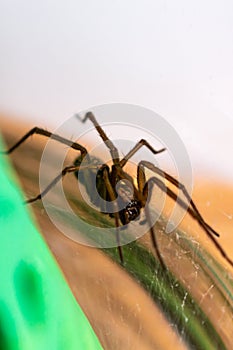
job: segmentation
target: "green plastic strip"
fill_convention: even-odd
[[[7,160],[8,156],[0,155],[0,235],[1,239],[0,264],[0,349],[9,350],[35,350],[40,349],[69,350],[74,349],[89,350],[102,349],[98,340],[86,317],[77,303],[47,246],[33,223],[27,208],[23,204],[23,195],[17,187],[17,181]],[[0,139],[0,150],[5,149]]]

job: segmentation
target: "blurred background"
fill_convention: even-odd
[[[186,146],[193,168],[195,187],[194,191],[195,201],[208,222],[221,232],[221,245],[232,258],[233,163],[231,157],[233,146],[233,19],[233,4],[231,0],[187,2],[183,0],[171,1],[106,0],[66,1],[44,0],[38,1],[20,0],[0,0],[0,125],[8,142],[12,144],[19,134],[23,135],[34,124],[52,131],[74,114],[97,105],[115,102],[134,104],[154,110],[172,125]],[[164,349],[173,349],[176,340],[175,348],[184,349],[182,341],[177,335],[176,324],[167,324],[160,312],[156,313],[156,306],[138,284],[99,251],[76,244],[59,233],[46,217],[42,207],[39,203],[35,208],[37,219],[51,250],[56,257],[72,289],[106,349],[122,349],[128,340],[128,349],[152,349],[156,342],[164,342]],[[232,307],[227,318],[222,302],[213,306],[212,285],[200,289],[200,272],[195,264],[196,250],[192,250],[193,275],[187,270],[187,282],[185,273],[186,261],[182,266],[174,262],[176,249],[164,245],[171,267],[178,266],[177,276],[183,278],[182,282],[190,289],[190,278],[194,281],[199,295],[196,299],[200,305],[206,307],[206,313],[217,325],[217,330],[230,345],[232,337]],[[27,195],[34,195],[38,180],[39,159],[45,145],[38,142],[29,143],[12,157]],[[200,229],[200,241],[214,254],[211,244]],[[193,222],[186,221],[185,227],[189,235]],[[182,257],[186,258],[186,250]]]
[[[233,171],[233,164],[229,156],[233,146],[233,101],[232,97],[233,85],[233,23],[232,18],[233,4],[230,0],[220,1],[204,1],[187,2],[180,0],[175,2],[162,0],[152,1],[126,1],[119,0],[112,2],[105,0],[93,1],[58,1],[52,0],[32,1],[0,0],[0,43],[1,47],[0,66],[0,114],[5,115],[50,129],[58,126],[75,113],[95,105],[113,102],[125,102],[144,106],[152,109],[166,119],[177,131],[186,146],[192,161],[194,173],[206,172],[209,177],[219,176],[231,182]]]

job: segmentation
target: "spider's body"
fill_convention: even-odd
[[[150,212],[146,204],[150,201],[153,186],[157,186],[191,215],[196,220],[212,241],[225,260],[233,266],[233,262],[227,255],[214,236],[220,235],[204,220],[192,199],[183,185],[171,175],[163,171],[152,163],[147,161],[140,161],[137,167],[137,183],[136,186],[132,178],[124,169],[124,167],[131,157],[143,146],[147,147],[154,155],[162,152],[166,149],[155,150],[146,140],[141,139],[121,160],[117,149],[113,143],[107,136],[101,126],[99,125],[92,112],[87,112],[82,122],[84,122],[88,119],[92,122],[96,130],[109,150],[113,163],[111,167],[106,164],[102,164],[101,160],[88,154],[87,150],[81,145],[77,143],[43,129],[35,127],[26,134],[14,145],[8,150],[2,153],[9,154],[19,146],[30,136],[34,134],[43,135],[68,146],[81,153],[75,160],[73,165],[64,168],[61,173],[57,175],[45,189],[35,197],[26,201],[27,204],[41,199],[60,180],[68,173],[74,173],[78,181],[84,185],[91,202],[102,212],[108,214],[115,220],[116,232],[116,241],[121,262],[123,264],[123,254],[121,246],[121,240],[119,228],[120,224],[126,225],[132,221],[140,219],[140,212],[143,207],[145,210],[145,216],[149,225],[152,243],[162,267],[165,268],[164,262],[157,244],[155,231],[151,221]],[[163,179],[182,191],[188,203],[188,205],[172,190],[164,183]],[[145,169],[152,171],[156,175],[146,180]]]
[[[84,160],[82,156],[78,156],[74,162],[74,166],[78,167],[74,174],[78,181],[84,186],[88,196],[93,204],[103,212],[105,212],[108,210],[103,205],[103,201],[100,200],[102,198],[108,201],[108,193],[102,175],[103,169],[98,169],[98,165],[102,163],[100,159],[92,156],[93,157],[86,156]],[[106,164],[105,168],[107,172],[109,172],[109,168]],[[93,167],[89,167],[92,165]]]
[[[117,199],[117,206],[122,209],[118,210],[120,220],[123,226],[134,220],[139,219],[142,206],[140,200],[137,199],[137,192],[133,191],[132,185],[133,181],[131,177],[127,177],[132,181],[121,179],[115,175],[117,172],[115,164],[110,168],[106,163],[98,167],[102,162],[99,158],[92,156],[86,156],[84,160],[81,155],[75,159],[74,165],[81,168],[74,172],[74,173],[78,181],[84,186],[90,200],[101,212],[107,214],[111,217],[114,217],[114,208],[104,180],[104,173],[106,172],[114,192],[114,194]]]

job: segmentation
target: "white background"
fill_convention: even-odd
[[[56,127],[75,112],[100,104],[112,102],[123,102],[141,105],[154,110],[174,126],[185,144],[190,155],[195,173],[206,172],[210,177],[221,176],[232,183],[233,169],[232,154],[233,142],[233,2],[225,0],[186,1],[178,0],[174,1],[102,0],[70,1],[46,0],[1,0],[0,5],[0,113],[7,113],[47,128]]]

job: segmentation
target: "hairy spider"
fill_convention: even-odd
[[[146,140],[142,139],[121,159],[120,159],[118,150],[113,143],[107,136],[101,126],[100,126],[92,112],[87,112],[82,122],[84,122],[88,119],[92,122],[95,128],[110,152],[113,164],[110,168],[107,164],[100,165],[99,159],[89,155],[86,148],[77,143],[55,134],[41,128],[35,127],[28,132],[16,143],[6,151],[0,152],[6,154],[10,154],[30,136],[34,134],[39,134],[57,141],[66,145],[80,152],[80,154],[75,160],[73,165],[65,167],[41,193],[25,202],[26,203],[31,203],[39,200],[48,193],[51,188],[68,173],[74,173],[80,182],[84,184],[89,195],[91,202],[97,206],[103,212],[107,213],[115,219],[116,235],[116,239],[120,260],[122,264],[124,263],[123,254],[120,242],[120,223],[124,225],[138,219],[142,208],[146,209],[145,210],[146,219],[149,224],[152,243],[158,258],[163,268],[166,268],[157,243],[156,236],[153,225],[151,225],[151,216],[146,204],[150,199],[152,186],[157,186],[190,214],[192,218],[196,220],[212,241],[220,253],[232,267],[233,263],[214,236],[220,237],[218,233],[204,220],[184,185],[167,173],[163,171],[150,162],[141,160],[137,166],[137,186],[135,186],[133,179],[128,173],[124,171],[124,167],[129,160],[141,147],[145,146],[154,154],[158,154],[165,151],[165,147],[159,150],[154,149]],[[160,179],[155,176],[146,181],[145,169],[148,169],[158,175],[162,176],[173,185],[182,191],[189,204],[188,205],[172,190]],[[94,185],[99,195],[98,198],[91,193]],[[99,201],[100,196],[105,200],[105,209]],[[121,184],[116,192],[116,187],[120,180]],[[129,189],[128,183],[133,190],[133,194]]]

